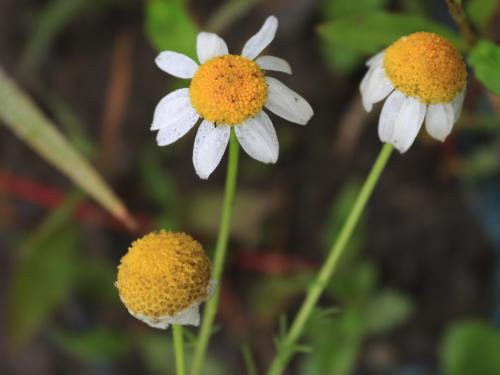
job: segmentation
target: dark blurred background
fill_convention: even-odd
[[[155,106],[166,93],[189,83],[168,76],[153,64],[158,50],[173,49],[195,57],[195,40],[198,30],[212,30],[225,38],[231,52],[237,53],[270,13],[277,16],[280,23],[276,39],[266,51],[290,61],[294,75],[274,75],[306,98],[316,113],[306,128],[273,117],[281,146],[277,165],[263,165],[242,153],[234,218],[217,324],[220,329],[212,338],[204,374],[246,374],[245,358],[263,372],[272,358],[280,316],[292,319],[310,283],[381,146],[376,129],[380,105],[369,115],[362,108],[358,88],[367,58],[404,33],[437,28],[461,43],[444,1],[376,0],[221,0],[193,1],[171,0],[133,1],[101,0],[1,0],[0,5],[0,65],[95,166],[140,223],[136,231],[130,231],[82,193],[61,174],[2,125],[0,131],[0,374],[175,374],[171,332],[155,330],[132,318],[121,304],[113,285],[119,260],[134,239],[153,229],[163,228],[191,233],[211,253],[218,226],[225,173],[224,161],[207,182],[195,175],[191,160],[194,130],[171,146],[159,149],[149,128]],[[287,374],[468,374],[500,374],[500,98],[490,93],[470,74],[463,116],[444,145],[430,140],[423,133],[406,155],[393,154],[345,256],[307,330],[304,341],[313,351],[296,355]],[[498,0],[472,0],[463,2],[475,30],[496,42],[500,41],[500,9]],[[394,22],[379,24],[375,15],[394,17]]]

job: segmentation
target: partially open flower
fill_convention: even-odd
[[[210,296],[214,288],[214,282],[210,281],[211,271],[210,262],[201,245],[187,234],[164,231],[151,233],[133,242],[126,255],[122,257],[118,270],[116,286],[122,301],[132,315],[153,327],[166,329],[169,324],[198,325],[200,320],[199,311],[199,305]]]
[[[156,138],[158,145],[165,146],[174,142],[185,134],[201,119],[203,120],[198,128],[193,151],[193,163],[197,174],[204,179],[208,178],[220,162],[228,143],[232,126],[239,142],[248,155],[259,161],[266,163],[275,163],[278,157],[279,147],[276,132],[269,116],[263,111],[264,107],[277,115],[297,124],[305,125],[313,115],[313,111],[308,102],[277,79],[265,76],[265,71],[276,71],[291,74],[291,68],[285,60],[272,56],[257,57],[274,39],[278,24],[276,17],[269,17],[259,31],[247,41],[240,56],[229,54],[227,44],[215,34],[204,32],[198,33],[197,44],[197,53],[201,66],[187,56],[171,51],[164,51],[155,60],[159,68],[172,75],[180,78],[191,79],[190,87],[174,91],[163,98],[156,107],[151,130],[159,130]]]
[[[460,116],[466,89],[466,68],[461,56],[455,47],[445,38],[429,32],[418,32],[401,38],[384,50],[367,61],[368,70],[360,85],[363,104],[367,112],[371,111],[373,104],[386,98],[379,120],[378,130],[380,141],[392,144],[402,153],[407,151],[414,141],[424,120],[427,132],[436,139],[442,141],[449,135],[454,124]]]

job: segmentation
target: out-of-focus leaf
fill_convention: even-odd
[[[196,39],[198,31],[198,27],[193,22],[187,10],[187,5],[185,0],[151,0],[146,2],[145,9],[146,18],[145,22],[147,35],[154,46],[158,51],[171,50],[188,55],[193,58],[196,56]]]
[[[137,349],[148,369],[148,374],[157,375],[176,375],[175,362],[175,356],[173,344],[171,336],[166,334],[153,332],[154,333],[136,333],[133,338],[133,343]],[[217,361],[212,357],[208,355],[204,362],[203,375],[218,375],[227,373],[224,368],[221,361]],[[186,351],[186,363],[189,365],[192,361],[193,353],[190,351]]]
[[[345,220],[350,212],[359,192],[361,185],[358,181],[348,181],[342,189],[332,203],[323,234],[323,245],[325,252],[329,252],[331,246],[340,231]],[[345,252],[350,257],[355,256],[355,254],[361,248],[363,240],[363,218],[361,218],[360,223],[356,228],[353,234]]]
[[[462,174],[467,181],[474,181],[486,177],[490,177],[500,170],[500,145],[494,143],[493,147],[489,145],[479,148],[465,158],[463,167],[461,168]]]
[[[494,93],[500,96],[500,46],[494,44],[486,40],[480,40],[472,49],[469,56],[469,62],[473,69],[476,76],[483,84],[486,87]]]
[[[380,11],[361,14],[357,14],[336,19],[320,25],[318,29],[319,34],[329,43],[334,47],[346,47],[367,54],[375,54],[402,36],[413,32],[425,30],[437,33],[446,37],[457,46],[461,47],[462,43],[455,33],[453,33],[450,29],[420,16],[391,13]]]
[[[484,28],[488,23],[488,22],[494,14],[495,10],[499,7],[500,3],[496,0],[469,0],[465,3],[466,7],[466,13],[474,24],[475,25],[480,28]]]
[[[210,19],[207,24],[207,29],[214,32],[219,32],[223,30],[237,19],[241,17],[246,13],[250,11],[255,4],[263,0],[227,0],[213,13]]]
[[[413,304],[409,298],[395,291],[385,290],[374,296],[372,300],[364,309],[364,313],[365,317],[364,322],[365,329],[367,334],[377,334],[385,332],[405,322],[409,317],[413,310]]]
[[[464,375],[477,374],[486,375],[499,373],[500,367],[500,332],[492,326],[480,321],[462,321],[451,326],[447,331],[443,340],[441,350],[441,366],[443,374],[448,375]]]
[[[78,196],[71,196],[41,224],[38,230],[28,239],[18,252],[19,258],[9,290],[8,305],[9,338],[14,347],[21,347],[43,326],[52,313],[65,298],[73,285],[79,264],[76,254],[78,239],[78,230],[70,223],[69,218],[79,200]]]
[[[250,246],[258,241],[261,230],[262,221],[266,214],[273,210],[276,199],[272,194],[266,195],[252,191],[240,190],[236,194],[234,206],[233,222],[231,227],[232,235],[240,239]],[[198,194],[191,194],[188,216],[193,229],[209,234],[213,234],[217,233],[221,211],[222,191],[212,192],[206,192]]]
[[[77,333],[78,332],[70,332],[59,329],[52,331],[50,337],[62,351],[66,352],[70,355],[83,362],[94,362],[109,361],[121,357],[127,353],[131,345],[129,337],[123,332],[112,331],[108,329],[100,328],[95,328],[89,331]]]
[[[340,268],[327,287],[326,292],[333,297],[340,300],[344,303],[348,303],[354,301],[361,302],[367,299],[373,292],[377,283],[377,269],[373,263],[366,261],[361,262],[359,261],[355,262],[351,261],[350,263]]]
[[[325,16],[329,18],[336,17],[342,17],[359,13],[365,12],[369,12],[381,9],[387,5],[388,0],[360,0],[356,1],[348,0],[327,0],[323,2],[323,9]]]
[[[387,5],[387,0],[362,0],[358,1],[344,0],[328,0],[323,2],[322,14],[326,20],[336,19],[357,14],[380,10]],[[347,74],[357,68],[363,60],[364,54],[358,50],[344,46],[337,48],[324,40],[321,46],[321,52],[328,65],[336,71],[340,73]]]
[[[140,170],[143,190],[154,203],[159,205],[164,209],[175,209],[180,200],[180,199],[174,179],[161,164],[161,160],[155,150],[147,147],[140,159]]]
[[[16,86],[0,67],[0,118],[19,138],[25,142],[44,158],[68,177],[79,187],[95,199],[119,219],[130,223],[130,218],[123,203],[117,198],[95,170],[74,148],[59,131],[51,121],[47,119],[29,97]]]
[[[363,315],[358,307],[350,307],[339,314],[329,321],[322,319],[318,321],[310,321],[309,335],[314,351],[305,357],[300,367],[299,375],[315,374],[344,375],[352,374],[356,363],[356,359],[362,342],[363,332]]]
[[[117,268],[116,264],[111,263],[109,260],[101,257],[90,256],[80,260],[79,268],[77,273],[78,279],[78,290],[85,295],[86,298],[97,304],[101,303],[102,304],[108,306],[112,303],[118,305],[122,305],[115,287],[114,284],[116,280]],[[124,248],[123,253],[128,249]]]
[[[21,70],[24,72],[33,70],[35,68],[57,34],[72,20],[75,15],[79,13],[85,2],[84,0],[54,0],[45,7],[41,14],[34,30],[29,34],[30,38],[21,59]]]

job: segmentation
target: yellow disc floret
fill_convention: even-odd
[[[238,55],[225,55],[210,60],[201,65],[192,79],[190,87],[190,94],[192,105],[203,118],[216,124],[237,125],[261,110],[267,99],[267,84],[262,71],[254,61]]]
[[[402,37],[386,49],[384,56],[384,70],[395,88],[409,96],[416,97],[426,104],[432,104],[450,102],[464,87],[467,73],[464,63],[457,49],[445,38],[429,32],[418,32],[408,36]]]
[[[211,265],[201,245],[187,234],[161,231],[155,233],[151,233],[135,241],[131,246],[118,267],[117,287],[122,301],[133,315],[143,315],[153,320],[167,316],[173,316],[186,308],[207,298],[209,281],[211,272]]]

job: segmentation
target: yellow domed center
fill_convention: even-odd
[[[449,102],[464,88],[467,72],[461,56],[455,47],[445,38],[429,32],[418,32],[399,39],[385,50],[384,59],[384,69],[394,87],[409,96],[417,97],[426,104]]]
[[[190,87],[190,95],[192,104],[201,117],[217,124],[236,125],[241,123],[261,110],[267,99],[267,84],[262,71],[255,62],[241,56],[233,55],[225,55],[210,60],[201,65],[192,79]]]
[[[134,242],[129,249],[127,254],[122,257],[118,270],[117,287],[122,301],[133,314],[140,314],[155,319],[167,316],[172,316],[192,305],[201,301],[207,297],[211,268],[210,263],[201,245],[187,234],[162,231],[155,233],[151,233]]]

